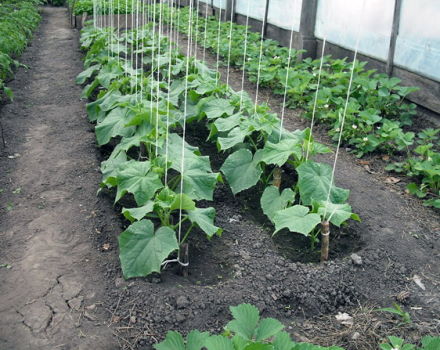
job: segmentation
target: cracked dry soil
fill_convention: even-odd
[[[78,34],[70,29],[64,8],[45,8],[41,9],[43,18],[39,31],[35,35],[31,45],[21,59],[30,69],[20,69],[14,81],[9,83],[15,94],[15,101],[2,107],[0,115],[4,130],[7,147],[0,146],[0,264],[7,264],[11,268],[0,268],[0,350],[49,349],[116,349],[110,329],[103,322],[109,317],[100,305],[104,284],[96,260],[96,253],[89,237],[103,227],[99,224],[100,210],[97,206],[96,187],[100,178],[93,134],[84,116],[84,106],[79,100],[80,88],[75,86],[74,78],[82,69],[81,55],[78,51]]]

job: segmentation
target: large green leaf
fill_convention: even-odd
[[[339,188],[335,186],[331,186],[331,179],[332,169],[328,164],[318,163],[311,161],[309,161],[302,164],[296,169],[298,174],[298,186],[302,203],[305,205],[311,205],[313,200],[318,201],[327,201],[330,190],[330,197],[329,195],[330,202],[338,204],[344,203],[349,198],[349,190]]]
[[[104,65],[101,69],[96,78],[104,88],[109,88],[111,81],[119,77],[123,72],[117,62],[113,62],[110,64]]]
[[[209,350],[235,350],[232,342],[229,338],[219,335],[214,335],[216,336],[211,336],[207,339],[205,343],[205,347]]]
[[[283,330],[285,327],[281,322],[275,319],[271,318],[264,318],[260,323],[256,331],[255,337],[257,341],[261,341],[266,340],[274,336]]]
[[[440,349],[440,337],[438,336],[434,337],[430,336],[426,336],[422,338],[422,343],[423,349],[421,350],[436,350]]]
[[[124,194],[129,193],[133,194],[137,204],[141,206],[146,204],[154,195],[158,189],[162,188],[163,186],[158,174],[150,171],[151,167],[151,163],[148,160],[143,162],[130,162],[123,170],[119,171],[117,177],[118,183],[117,194],[115,200],[116,202],[120,200]]]
[[[227,118],[220,118],[216,120],[214,124],[216,127],[218,131],[223,132],[228,131],[240,125],[241,117],[242,119],[242,115],[241,113],[237,113]]]
[[[216,99],[208,102],[203,106],[203,110],[206,114],[209,119],[215,119],[220,117],[224,115],[225,114],[229,116],[233,114],[234,112],[234,106],[232,106],[229,99]]]
[[[296,205],[286,209],[276,212],[273,219],[276,229],[274,233],[275,234],[279,231],[284,228],[288,228],[291,232],[295,232],[303,234],[307,236],[321,221],[320,215],[313,213],[309,213],[310,209],[307,207],[300,205]]]
[[[262,171],[257,159],[253,155],[251,151],[247,149],[240,149],[229,156],[224,163],[221,169],[231,187],[233,193],[236,194],[257,184],[260,178]]]
[[[189,196],[184,193],[179,193],[177,194],[176,194],[174,199],[171,205],[170,210],[181,210],[179,209],[186,210],[196,210],[195,203]]]
[[[323,347],[316,345],[308,343],[296,343],[293,348],[290,349],[293,350],[344,350],[343,348],[335,346],[327,347]]]
[[[226,325],[226,329],[248,340],[252,340],[254,336],[255,331],[258,325],[260,318],[259,310],[255,306],[248,304],[241,304],[234,307],[229,307],[234,319]]]
[[[217,173],[209,173],[201,171],[197,169],[189,169],[185,171],[183,177],[183,191],[194,200],[213,200],[213,194],[220,175]]]
[[[184,166],[185,170],[190,169],[197,168],[202,171],[209,172],[211,171],[211,167],[209,157],[205,156],[200,156],[200,153],[197,147],[192,146],[185,141],[183,139],[180,135],[174,133],[170,133],[168,137],[167,143],[161,148],[160,153],[164,156],[168,152],[168,161],[172,163],[171,168],[182,174],[182,146],[185,148],[184,153]]]
[[[278,333],[275,338],[273,342],[274,350],[292,350],[294,344],[289,333],[283,331],[279,333]]]
[[[172,331],[168,332],[164,341],[158,344],[154,345],[155,350],[200,350],[204,347],[205,343],[209,336],[209,333],[195,330],[189,333],[187,337],[186,346],[184,340],[182,336],[177,332]]]
[[[79,74],[78,75],[75,80],[76,83],[79,84],[84,84],[86,81],[88,79],[98,71],[101,67],[100,63],[89,67],[84,71]]]
[[[265,215],[272,221],[276,212],[286,208],[289,203],[293,203],[295,199],[296,193],[289,188],[285,189],[280,195],[279,189],[274,186],[269,186],[264,191],[260,201],[262,209]]]
[[[157,350],[187,350],[185,345],[184,340],[181,334],[177,332],[173,331],[169,331],[166,336],[165,340],[158,344],[155,344],[154,347]]]
[[[115,187],[117,184],[117,176],[120,168],[128,163],[127,156],[125,152],[120,152],[114,157],[107,160],[101,163],[101,170],[103,177],[102,183],[110,187]],[[129,161],[132,162],[134,161]]]
[[[192,223],[196,224],[206,233],[209,238],[216,234],[221,236],[222,229],[214,225],[214,220],[216,213],[214,208],[210,207],[211,208],[196,208],[193,210],[188,211],[188,217]]]
[[[160,272],[162,262],[174,251],[179,248],[175,232],[169,227],[161,227],[155,233],[153,223],[149,220],[141,220],[130,225],[118,238],[119,242],[120,257],[122,270],[125,278],[140,277],[146,276],[154,272]]]
[[[244,130],[238,126],[231,130],[226,137],[219,137],[218,139],[218,143],[220,147],[221,150],[227,150],[243,142],[248,133],[246,130]]]
[[[127,122],[130,115],[129,110],[126,108],[119,107],[114,109],[107,115],[103,121],[97,124],[96,129],[96,135],[98,144],[101,146],[108,143],[112,137],[119,136],[128,137],[133,135],[135,131],[135,127],[126,127]]]
[[[183,191],[194,200],[212,200],[216,183],[221,179],[220,174],[212,172],[209,157],[199,155],[199,151],[197,147],[194,147],[183,141],[183,140],[178,134],[170,134],[167,145],[168,151],[168,159],[171,163],[171,168],[182,174],[183,172]],[[183,170],[182,168],[182,144],[185,148],[184,155]],[[161,150],[161,154],[165,155],[165,146]]]
[[[257,343],[252,343],[248,345],[242,350],[273,350],[273,346],[271,344]]]
[[[187,337],[187,350],[201,350],[204,346],[209,336],[210,336],[208,332],[202,332],[195,330],[189,333]]]
[[[320,215],[323,220],[329,220],[334,225],[338,227],[350,218],[357,221],[361,221],[358,215],[353,213],[350,205],[346,203],[344,204],[335,204],[330,202],[324,201],[318,201],[320,202],[313,201],[313,207],[318,209],[313,210]]]
[[[268,164],[273,164],[282,167],[293,154],[297,159],[301,158],[302,154],[302,142],[298,139],[287,138],[282,140],[278,143],[267,142],[262,152],[262,161]]]
[[[130,221],[130,222],[139,221],[144,218],[147,214],[153,211],[154,207],[154,202],[152,201],[148,201],[145,205],[140,207],[134,208],[124,208],[122,209],[122,213],[126,219]]]

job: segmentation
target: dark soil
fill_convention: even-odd
[[[439,334],[440,292],[439,218],[435,212],[425,208],[415,199],[406,195],[398,185],[393,187],[384,184],[381,177],[369,173],[348,154],[342,153],[338,164],[337,184],[352,190],[350,203],[363,220],[333,235],[334,251],[331,261],[322,265],[307,257],[308,242],[290,234],[281,234],[274,240],[271,236],[272,229],[257,210],[251,193],[234,198],[227,186],[219,186],[212,204],[217,210],[216,224],[224,229],[223,237],[207,241],[199,231],[191,239],[189,277],[183,277],[175,266],[169,265],[160,276],[125,281],[121,276],[117,248],[117,235],[126,224],[113,207],[112,193],[102,192],[97,199],[95,195],[100,179],[98,167],[105,154],[97,151],[91,126],[86,121],[84,103],[79,101],[80,89],[74,85],[74,76],[82,70],[76,33],[67,28],[68,22],[63,9],[45,8],[43,24],[22,61],[33,68],[29,71],[20,70],[11,86],[16,93],[16,101],[0,110],[8,144],[0,159],[2,199],[1,217],[0,264],[10,264],[12,269],[0,268],[0,349],[118,349],[148,349],[171,329],[187,332],[192,329],[220,331],[230,317],[228,307],[244,302],[255,304],[265,315],[280,318],[298,340],[311,340],[324,344],[331,342],[353,349],[377,349],[376,343],[387,334],[403,335],[411,339],[428,333]],[[402,327],[388,315],[370,310],[379,306],[391,306],[398,298],[413,317],[413,325]],[[306,123],[293,110],[286,113],[287,128],[305,127]],[[334,317],[340,311],[355,316],[353,327],[338,324]],[[259,96],[279,112],[280,100],[264,89]],[[235,89],[241,85],[241,72],[231,71],[230,83]],[[362,264],[355,265],[349,255],[355,251],[362,259]],[[256,87],[245,81],[245,88],[252,96]],[[199,140],[202,151],[211,154],[210,147]],[[414,282],[415,274],[422,280],[425,290]],[[214,57],[208,55],[207,59],[212,65]],[[320,160],[331,162],[331,155]],[[20,186],[20,194],[11,193]]]

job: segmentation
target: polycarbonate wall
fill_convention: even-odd
[[[268,15],[268,23],[272,24],[281,28],[290,30],[299,31],[300,25],[301,14],[302,0],[271,0],[269,4]]]
[[[401,12],[401,19],[399,33],[396,44],[395,64],[429,77],[440,82],[440,0],[403,0]]]
[[[354,51],[359,37],[359,52],[372,57],[386,61],[388,55],[392,28],[395,0],[320,0],[318,7],[315,34],[320,39],[326,38],[329,42]]]
[[[201,3],[208,3],[206,4],[211,5],[211,3],[213,3],[214,6],[218,8],[225,9],[226,9],[226,5],[227,1],[225,0],[215,0],[212,2],[210,1],[212,0],[197,0]],[[195,6],[197,6],[197,2],[196,1]]]
[[[315,30],[316,37],[320,39],[326,38],[330,43],[343,47],[350,50],[354,50],[359,39],[359,52],[363,54],[386,62],[388,58],[395,5],[395,0],[318,0],[318,6]],[[440,82],[440,0],[402,0],[399,32],[397,38],[394,61],[396,65]],[[299,31],[300,26],[302,2],[307,0],[269,0],[268,17],[268,23],[289,30]],[[263,21],[265,16],[266,0],[235,0],[235,12],[244,16]],[[214,6],[226,9],[227,0],[214,0]],[[200,0],[200,2],[211,4],[211,0]]]
[[[266,0],[236,0],[236,13],[246,16],[249,15],[250,18],[253,18],[258,20],[263,21],[265,16],[266,2]]]

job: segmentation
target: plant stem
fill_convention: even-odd
[[[181,245],[183,245],[188,237],[193,228],[194,228],[195,224],[191,224],[184,236],[181,242]]]
[[[321,263],[326,261],[328,260],[329,252],[329,241],[330,229],[330,225],[329,221],[324,221],[320,224],[322,225],[321,237],[322,235],[321,242]]]

